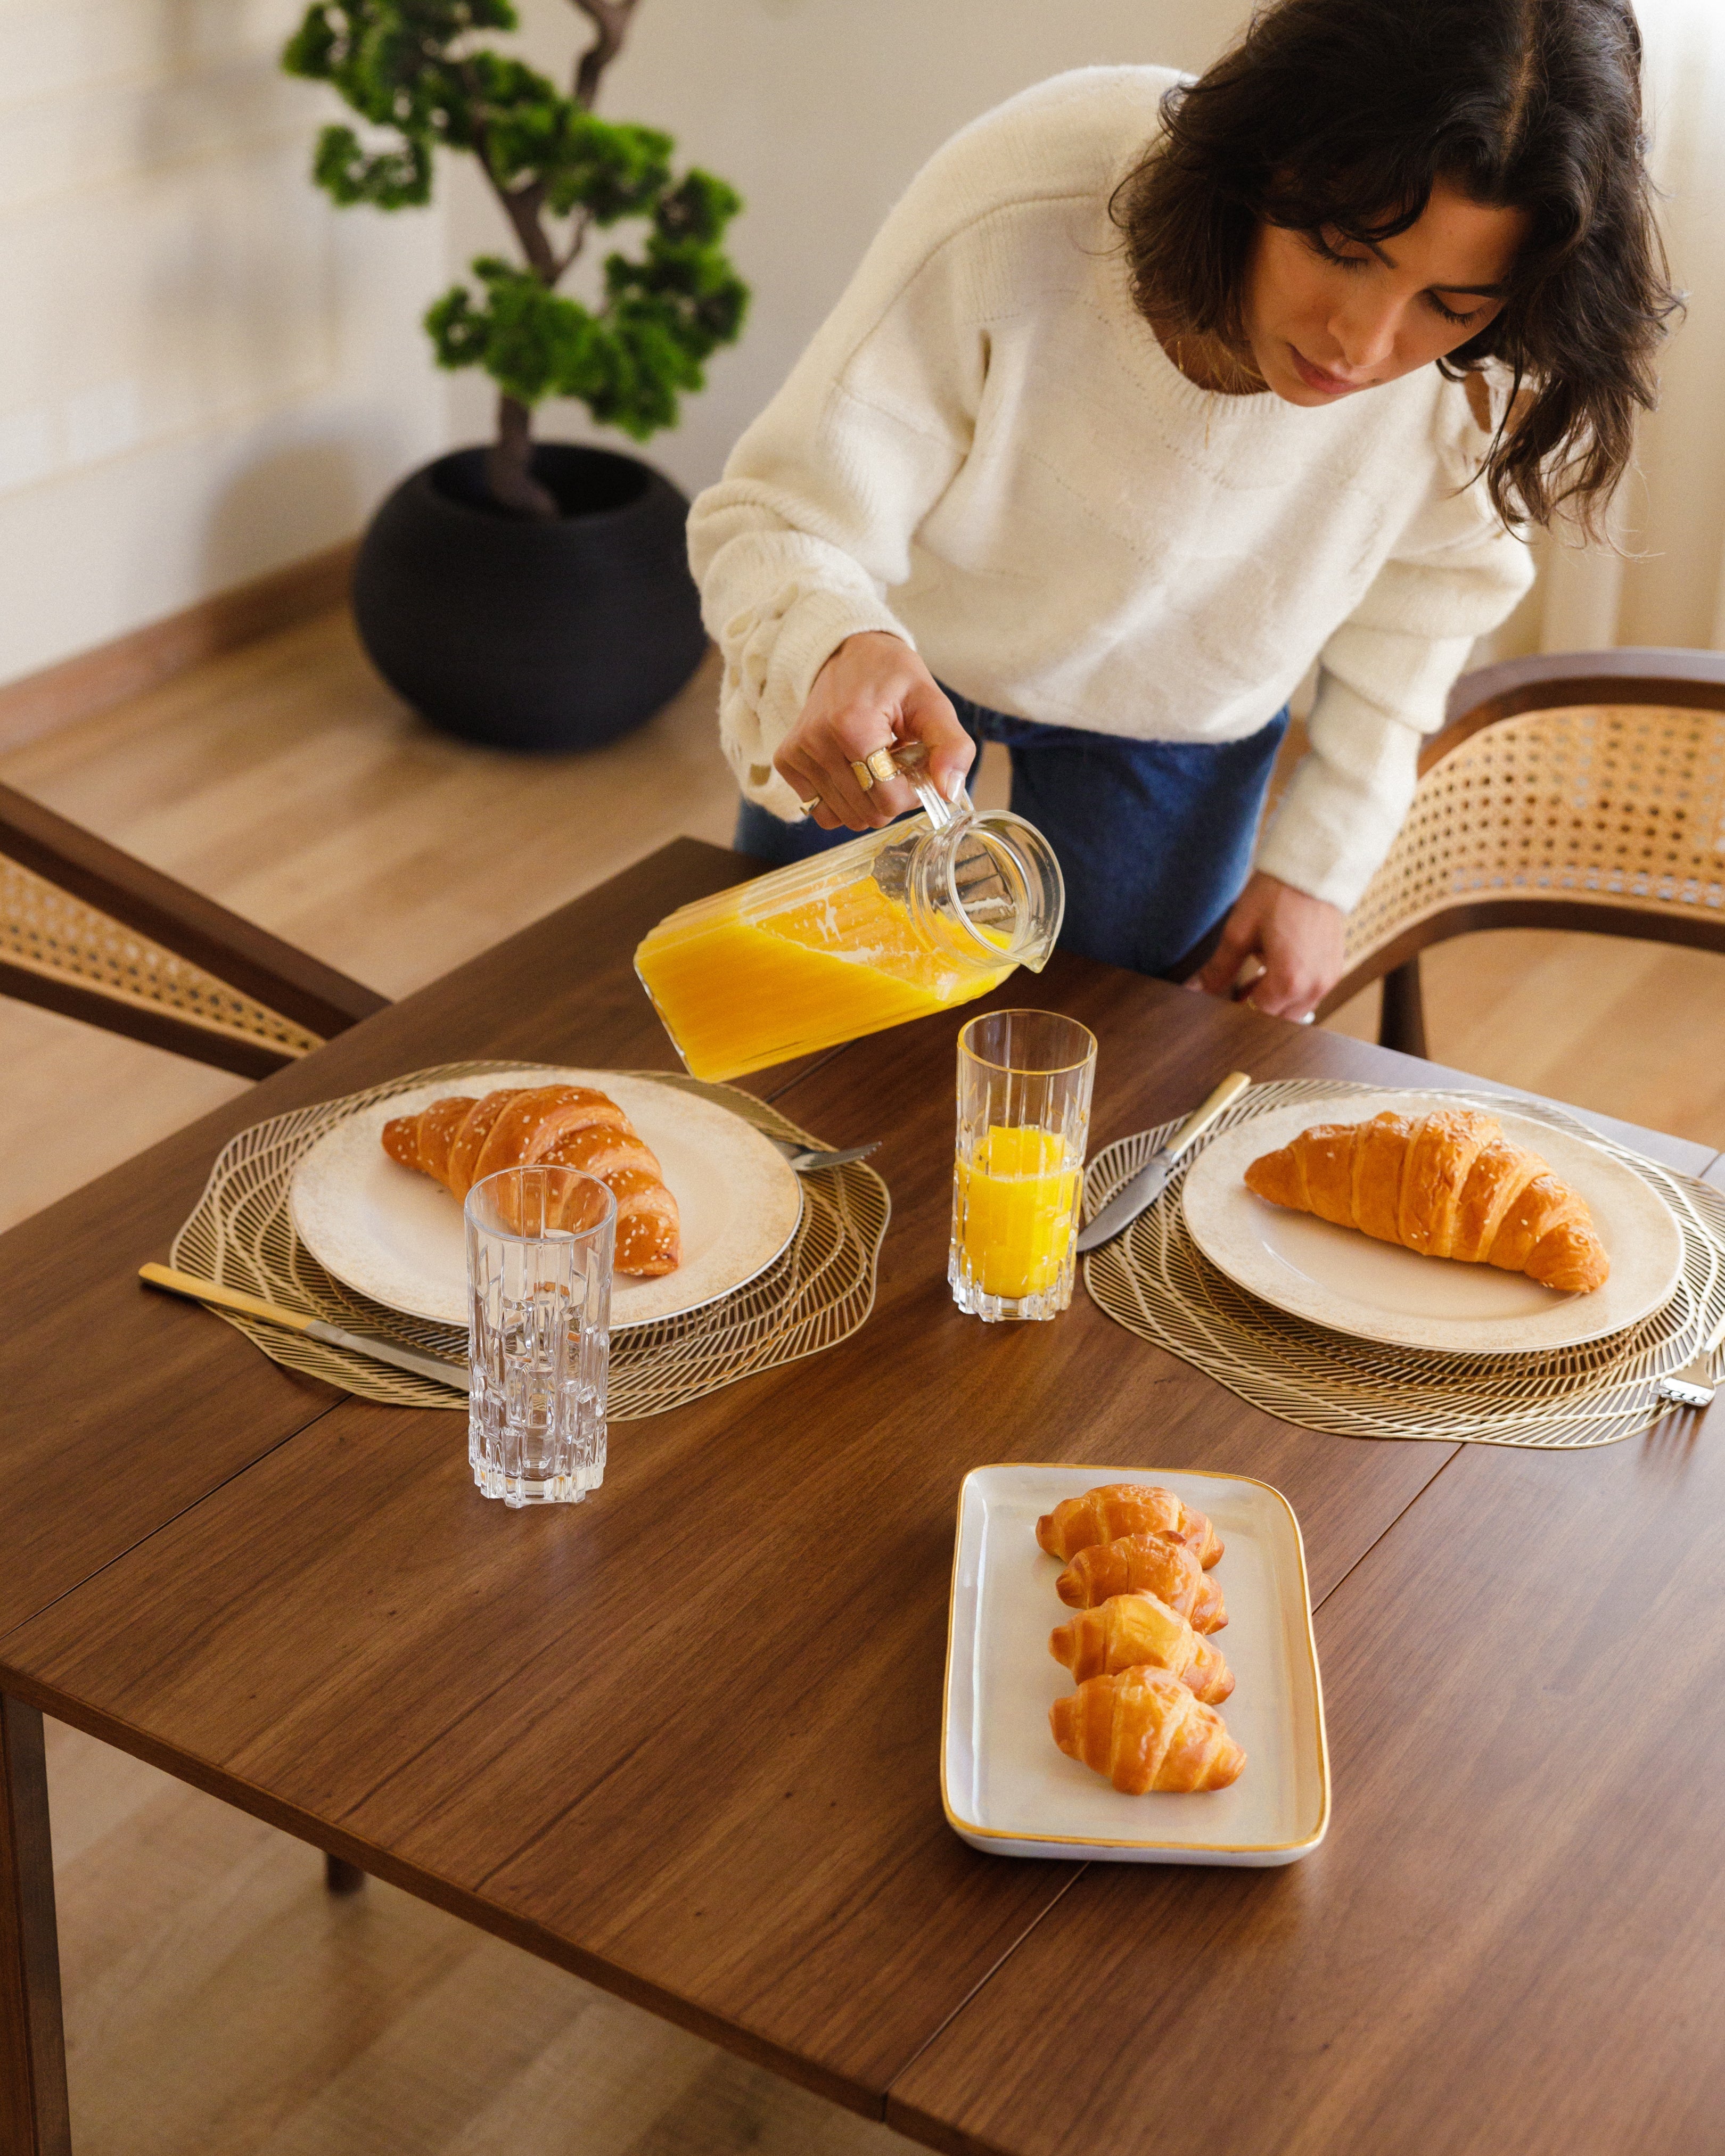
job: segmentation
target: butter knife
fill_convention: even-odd
[[[1226,1077],[1142,1170],[1133,1176],[1081,1231],[1076,1242],[1078,1253],[1087,1254],[1110,1242],[1127,1228],[1159,1197],[1181,1155],[1209,1128],[1217,1117],[1249,1088],[1251,1081],[1248,1075],[1235,1071]]]
[[[313,1318],[223,1285],[151,1262],[141,1266],[139,1277],[148,1284],[187,1298],[244,1312],[275,1326],[350,1351],[466,1394],[470,1389],[468,1366],[349,1332],[321,1319]]]

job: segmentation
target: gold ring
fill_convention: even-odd
[[[895,760],[895,745],[890,742],[875,750],[866,760],[866,768],[877,781],[890,781],[900,776]]]
[[[809,814],[822,805],[821,798],[818,794],[806,800],[799,800],[798,806],[803,814],[806,815]]]
[[[875,776],[866,762],[860,760],[851,760],[850,767],[860,788],[865,794],[872,789],[875,783]]]

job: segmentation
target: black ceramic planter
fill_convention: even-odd
[[[483,449],[454,451],[412,474],[382,504],[363,539],[353,578],[354,616],[367,654],[387,681],[434,725],[469,741],[522,751],[555,752],[598,747],[643,721],[685,685],[701,660],[706,641],[685,554],[686,499],[665,478],[634,458],[580,445],[547,444],[536,448],[534,475],[555,494],[565,513],[554,523],[518,519],[490,507],[483,484]]]

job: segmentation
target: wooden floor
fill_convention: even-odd
[[[883,2156],[904,2143],[375,1881],[352,1900],[327,1897],[316,1852],[69,1730],[53,1730],[49,1757],[78,2156],[699,2156],[749,2149],[771,2156]],[[342,619],[327,616],[0,760],[0,777],[393,996],[405,993],[681,832],[726,839],[735,800],[714,737],[711,664],[676,703],[629,740],[588,758],[530,762],[470,750],[429,734],[371,676]],[[1448,946],[1427,959],[1431,1050],[1445,1061],[1725,1148],[1725,960],[1607,939],[1507,932]],[[238,1091],[243,1082],[13,1004],[0,1006],[0,1224],[21,1218]],[[1341,1030],[1370,1033],[1375,991],[1339,1017]],[[979,792],[999,798],[1004,774],[992,763]]]
[[[49,1763],[75,2156],[884,2156],[909,2146],[899,2137],[691,2036],[379,1881],[340,1900],[325,1892],[321,1858],[307,1847],[75,1732],[51,1725]]]
[[[728,840],[736,807],[713,726],[714,675],[704,669],[677,702],[627,740],[588,758],[530,759],[475,750],[431,734],[370,673],[344,616],[334,613],[203,666],[168,686],[0,758],[1,778],[393,998],[407,992],[609,875],[677,833]],[[9,1004],[0,1007],[0,1096],[7,1101],[0,1224],[9,1224],[243,1087],[244,1081]]]
[[[1436,1060],[1725,1150],[1725,956],[1619,938],[1543,931],[1504,931],[1463,938],[1425,954],[1422,961],[1429,1053]],[[1334,1030],[1375,1040],[1379,991],[1374,987],[1354,999],[1329,1021]]]

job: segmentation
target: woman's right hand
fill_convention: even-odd
[[[880,828],[916,804],[915,793],[904,780],[878,782],[865,793],[850,767],[884,747],[916,740],[929,748],[932,781],[947,799],[953,798],[974,759],[975,745],[958,721],[954,708],[914,650],[900,638],[885,632],[865,632],[848,637],[823,665],[800,716],[774,756],[774,766],[803,801],[819,797],[813,819],[824,829]]]

